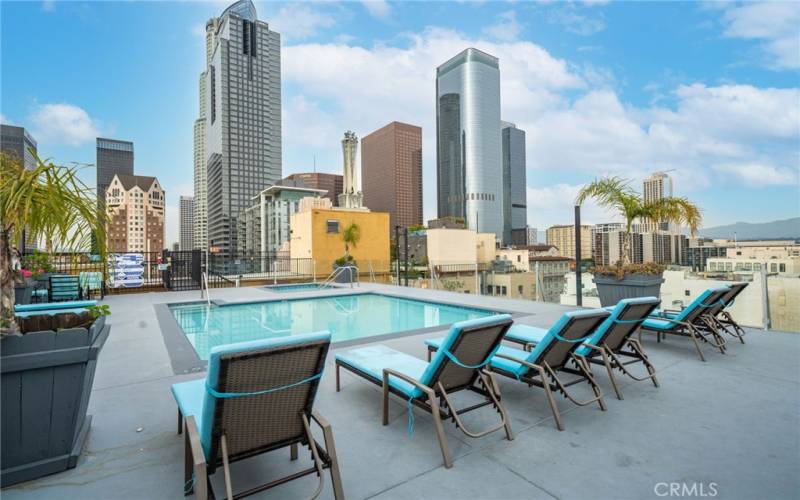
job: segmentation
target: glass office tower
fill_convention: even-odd
[[[503,236],[503,202],[499,63],[497,58],[470,47],[437,68],[437,195],[438,217],[456,216],[465,218],[468,228],[482,232],[493,232],[500,241]]]

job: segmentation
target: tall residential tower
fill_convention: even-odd
[[[503,236],[503,193],[501,151],[500,88],[499,62],[497,58],[474,48],[468,48],[437,68],[436,92],[437,126],[437,198],[439,218],[451,216],[466,218],[468,228],[482,232],[492,232],[501,240]]]
[[[643,184],[643,198],[645,203],[651,203],[666,197],[673,197],[673,185],[672,178],[664,172],[655,172],[648,178],[644,179]],[[657,230],[670,231],[672,228],[670,222],[661,222],[657,224],[649,222],[642,222],[640,227],[642,232],[646,232],[651,233]]]
[[[207,190],[208,245],[219,247],[222,253],[230,255],[236,253],[237,217],[265,187],[276,183],[281,177],[281,112],[280,35],[269,29],[267,23],[258,20],[255,7],[251,0],[240,0],[226,9],[218,19],[210,21],[214,32],[210,37],[210,57],[204,77],[205,111],[205,170]]]
[[[195,212],[194,199],[192,196],[182,196],[179,197],[179,249],[183,251],[193,250],[195,248],[194,241],[194,216]]]

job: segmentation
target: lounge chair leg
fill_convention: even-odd
[[[704,356],[698,341],[694,327],[690,325],[687,325],[696,350],[701,359],[704,363],[706,360]]]
[[[603,361],[607,371],[614,390],[619,401],[624,399],[620,389],[616,381],[611,364],[611,361],[608,356],[605,344],[600,350]]]
[[[312,413],[312,418],[316,420],[322,428],[326,451],[330,460],[330,471],[334,495],[334,500],[344,500],[344,493],[338,464],[338,460],[331,425],[317,413]]]
[[[177,413],[178,417],[178,435],[181,435],[183,431],[183,416],[180,410],[180,408]]]
[[[445,468],[452,468],[453,465],[442,423],[438,401],[432,390],[428,394],[435,428],[441,451],[443,458]]]
[[[510,419],[509,419],[505,408],[503,404],[500,400],[500,395],[494,375],[491,372],[479,373],[484,383],[487,388],[491,398],[499,410],[507,438],[510,441],[514,439],[513,432],[511,428]]]
[[[221,437],[221,449],[223,461],[223,469],[225,482],[226,494],[228,500],[233,500],[233,497],[231,481],[229,466],[226,435],[225,437],[224,433]]]
[[[336,375],[336,392],[340,392],[340,366],[337,362],[336,365],[336,371],[335,369]]]
[[[194,491],[193,478],[193,469],[192,452],[188,432],[184,437],[184,446],[185,450],[184,457],[184,486],[183,488],[184,496],[188,496]]]
[[[322,491],[324,484],[324,472],[323,465],[320,459],[316,442],[310,428],[310,424],[307,416],[304,412],[302,415],[302,420],[313,458],[319,479],[319,483],[316,492],[309,498],[312,500],[316,499]]]
[[[295,461],[293,460],[297,460],[298,456],[298,447],[297,443],[294,443],[290,445],[290,460]]]
[[[558,431],[564,431],[564,426],[551,389],[549,380],[545,371],[542,367],[538,368],[540,378],[542,381],[542,385],[555,420]]]
[[[589,366],[587,361],[581,356],[576,355],[574,359],[577,359],[582,371],[583,371],[597,399],[599,405],[602,411],[606,411],[607,407],[604,401],[602,391],[594,377]]]
[[[197,500],[207,500],[211,491],[209,487],[209,482],[205,458],[202,447],[198,430],[193,416],[188,416],[185,421],[186,458],[187,462],[186,467],[184,487],[186,496],[193,491]]]
[[[389,384],[388,375],[384,370],[383,377],[383,383],[382,387],[383,391],[382,404],[382,425],[387,426],[389,423]]]

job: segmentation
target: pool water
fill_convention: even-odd
[[[333,288],[333,286],[316,283],[300,283],[296,284],[270,285],[263,287],[271,291],[278,292],[285,292],[308,291]]]
[[[266,338],[286,336],[327,330],[331,332],[333,342],[337,342],[417,329],[451,324],[455,322],[498,314],[492,311],[389,296],[371,293],[344,296],[321,297],[218,306],[202,304],[181,304],[169,306],[171,312],[201,359],[207,360],[211,349],[216,346]]]

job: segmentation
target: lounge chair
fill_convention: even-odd
[[[703,315],[716,328],[717,332],[724,332],[731,336],[736,338],[743,344],[745,343],[743,338],[745,334],[745,330],[735,321],[728,310],[733,304],[738,296],[748,285],[748,283],[734,283],[729,286],[729,291],[719,300],[717,304],[707,310]]]
[[[593,335],[577,348],[575,353],[585,357],[588,362],[605,366],[616,395],[619,400],[624,399],[614,375],[614,369],[620,370],[624,374],[636,381],[651,380],[655,387],[659,386],[656,376],[656,371],[650,362],[639,340],[632,337],[642,323],[660,305],[660,299],[653,297],[623,299],[615,306],[604,308],[612,314],[595,330]],[[529,348],[536,345],[546,335],[547,330],[526,325],[514,325],[507,334],[505,340],[522,344]],[[628,367],[636,363],[642,363],[647,371],[647,375],[640,377],[630,372]]]
[[[54,275],[50,277],[49,298],[50,302],[63,301],[76,301],[81,299],[80,290],[79,277],[70,275]]]
[[[640,330],[640,338],[642,331],[651,331],[656,333],[657,342],[660,342],[667,334],[671,334],[690,337],[701,360],[706,361],[705,357],[701,349],[699,341],[707,342],[719,349],[721,353],[725,354],[725,340],[704,315],[706,311],[718,305],[720,300],[728,293],[729,287],[725,286],[705,290],[687,307],[680,311],[672,311],[668,310],[658,311],[642,323]]]
[[[344,368],[383,388],[383,425],[389,425],[388,406],[390,392],[409,402],[409,429],[413,423],[413,405],[431,413],[446,469],[453,466],[441,419],[452,419],[460,430],[470,437],[477,438],[505,428],[506,437],[512,441],[513,435],[506,411],[500,400],[495,381],[485,368],[512,322],[510,315],[502,314],[453,324],[442,343],[442,348],[432,361],[428,362],[381,345],[370,346],[341,353],[336,355],[336,390],[340,390],[339,368]],[[500,415],[501,421],[499,425],[479,432],[470,432],[459,418],[461,414],[487,405],[493,405]],[[456,408],[448,397],[461,390],[469,390],[484,397],[485,401],[466,408]]]
[[[244,497],[310,474],[318,474],[319,484],[312,498],[316,498],[323,489],[324,469],[329,468],[335,499],[344,498],[331,426],[312,409],[330,342],[330,333],[324,332],[254,341],[215,347],[211,351],[206,378],[172,385],[172,392],[178,405],[178,434],[185,427],[185,492],[188,496],[193,490],[199,500],[214,497],[209,478],[219,467],[223,468],[227,498],[233,499],[229,463],[290,446],[290,459],[297,459],[298,445],[309,446],[314,466],[235,494],[235,498]],[[321,427],[325,446],[321,446],[313,437],[310,425],[313,420]]]
[[[574,353],[582,342],[590,338],[598,326],[611,314],[607,310],[600,309],[569,312],[563,315],[547,332],[531,351],[501,345],[490,362],[491,372],[518,380],[531,386],[535,385],[544,389],[558,429],[565,430],[551,391],[557,390],[575,404],[582,406],[597,402],[602,410],[606,410],[602,392],[593,375],[584,357]],[[578,401],[569,394],[567,387],[584,381],[589,383],[595,395],[593,399],[585,401]],[[430,339],[426,341],[430,353],[437,352],[444,343],[441,339]],[[572,380],[564,382],[558,376],[559,371],[578,376]],[[569,361],[574,361],[575,368],[566,366]]]

